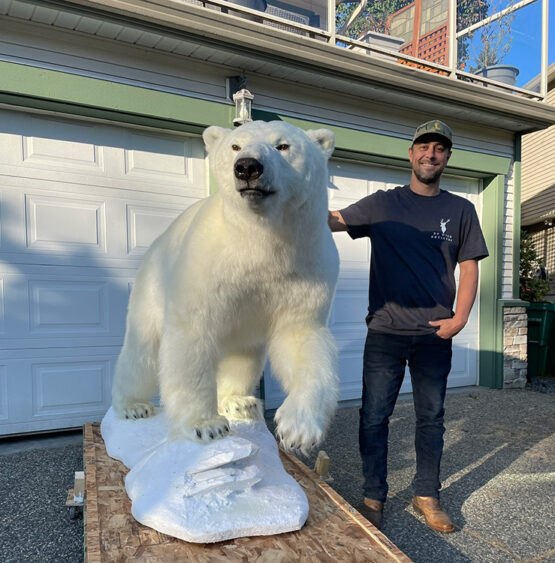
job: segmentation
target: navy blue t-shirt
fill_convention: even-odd
[[[374,330],[394,334],[416,335],[432,333],[438,329],[430,326],[428,322],[452,317],[456,288],[454,272],[457,263],[472,259],[479,260],[489,255],[474,206],[468,200],[443,190],[436,196],[421,196],[412,191],[409,186],[400,186],[390,190],[380,190],[340,211],[352,239],[370,236],[372,248],[370,271],[368,327]]]

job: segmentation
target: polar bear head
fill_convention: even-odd
[[[331,131],[324,129],[304,131],[288,123],[281,121],[266,122],[254,120],[233,130],[212,126],[204,131],[203,136],[210,159],[211,167],[227,205],[232,205],[236,210],[270,217],[299,209],[311,200],[310,208],[323,208],[327,211],[327,184],[328,180],[327,163],[334,149],[334,136]]]

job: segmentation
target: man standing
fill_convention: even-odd
[[[415,446],[416,452],[416,474],[413,481],[413,506],[417,513],[424,515],[427,525],[440,532],[453,532],[453,524],[439,504],[440,464],[443,448],[444,420],[444,401],[448,374],[451,368],[452,339],[466,324],[476,295],[478,280],[478,261],[488,254],[475,209],[467,200],[440,189],[440,177],[451,156],[452,132],[443,122],[436,120],[422,124],[416,129],[409,152],[412,171],[410,184],[385,191],[381,190],[341,210],[328,213],[331,231],[347,231],[352,238],[370,237],[372,245],[370,273],[368,328],[363,364],[363,388],[359,438],[364,478],[364,502],[360,510],[376,527],[380,527],[388,489],[387,474],[388,425],[402,382],[407,362],[410,370],[416,418]],[[454,272],[458,262],[460,271],[456,310],[452,310],[456,293]]]

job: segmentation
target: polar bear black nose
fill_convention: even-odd
[[[263,172],[263,165],[257,159],[253,158],[241,158],[236,161],[234,168],[235,175],[238,179],[246,181],[259,178]]]

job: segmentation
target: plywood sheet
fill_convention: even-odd
[[[85,502],[85,559],[86,563],[138,561],[193,561],[203,563],[232,562],[281,563],[297,561],[317,563],[347,561],[351,563],[366,562],[410,562],[408,558],[340,496],[294,456],[281,452],[284,467],[299,483],[307,495],[310,506],[309,518],[300,531],[270,536],[247,537],[211,544],[193,544],[165,535],[140,524],[131,515],[131,504],[124,489],[125,466],[107,455],[98,423],[84,426],[84,444],[86,491]]]

